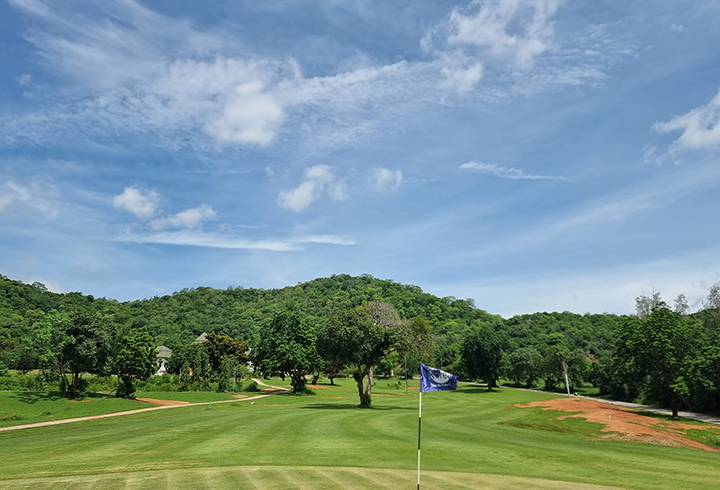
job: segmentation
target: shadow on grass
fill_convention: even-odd
[[[505,390],[498,388],[493,388],[491,391],[484,387],[476,387],[468,388],[464,387],[457,390],[456,393],[471,394],[498,394],[503,392]]]
[[[368,408],[360,407],[359,405],[347,404],[310,404],[299,408],[306,409],[329,410],[377,410],[381,411],[400,410],[416,410],[416,408],[391,406],[372,406]]]
[[[69,399],[60,391],[41,392],[23,391],[16,392],[13,392],[13,398],[17,399],[19,402],[29,404],[34,404],[40,401],[55,401],[63,399]],[[106,398],[116,398],[112,395],[97,393],[86,393],[85,398],[97,399]]]
[[[12,397],[16,399],[22,403],[31,404],[36,403],[40,401],[54,401],[67,398],[60,391],[44,392],[29,392],[13,392]]]
[[[672,422],[688,422],[701,424],[704,422],[693,419],[683,417],[673,418],[671,414],[661,413],[646,410],[642,409],[636,409],[630,408],[631,411],[639,415],[667,421]]]

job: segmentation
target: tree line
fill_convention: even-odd
[[[80,386],[83,372],[124,373],[122,393],[130,391],[134,380],[148,375],[141,358],[162,343],[175,351],[168,368],[180,376],[184,389],[206,389],[211,382],[223,389],[245,371],[248,362],[260,373],[278,373],[290,377],[294,391],[302,392],[309,377],[348,375],[356,381],[361,405],[370,405],[373,376],[402,373],[406,358],[413,373],[421,360],[469,379],[484,379],[492,389],[501,378],[518,385],[558,389],[563,386],[565,369],[574,388],[590,382],[608,396],[667,404],[675,409],[716,410],[720,407],[720,293],[715,285],[700,311],[691,314],[682,295],[669,307],[658,294],[636,298],[636,315],[537,313],[504,319],[476,307],[473,301],[431,295],[414,286],[363,276],[336,275],[276,290],[195,288],[141,301],[121,302],[74,293],[58,294],[47,291],[40,283],[26,284],[0,276],[0,375],[4,367],[23,371],[50,366],[63,376],[64,389],[73,394]],[[195,336],[207,331],[217,344],[194,345]],[[60,335],[51,331],[49,324],[63,325]]]

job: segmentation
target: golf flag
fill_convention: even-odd
[[[421,384],[420,391],[423,392],[450,390],[457,390],[457,385],[458,377],[447,372],[427,366],[421,363]]]

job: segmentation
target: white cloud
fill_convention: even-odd
[[[205,232],[194,230],[182,230],[182,231],[141,234],[128,233],[117,237],[116,241],[125,242],[191,246],[230,249],[262,250],[279,252],[301,250],[303,244],[324,244],[348,246],[356,244],[355,240],[345,235],[325,235],[303,236],[278,240],[252,240],[236,236]]]
[[[293,189],[280,192],[277,201],[280,206],[298,212],[304,210],[314,201],[320,198],[323,192],[327,189],[328,195],[334,200],[345,200],[348,196],[346,184],[344,180],[337,180],[333,168],[327,165],[317,165],[306,169],[303,182],[297,187]]]
[[[225,105],[222,116],[206,125],[206,131],[213,136],[221,143],[257,144],[264,146],[268,145],[273,141],[278,128],[284,117],[283,109],[273,96],[263,91],[263,87],[260,81],[241,85],[235,88],[234,92]]]
[[[402,183],[403,179],[402,172],[399,170],[394,171],[386,168],[373,168],[371,171],[370,181],[373,188],[378,191],[383,192],[389,192],[398,189]]]
[[[474,171],[482,174],[489,175],[500,178],[513,179],[526,179],[537,180],[541,179],[569,181],[569,179],[561,176],[541,175],[529,173],[521,169],[509,167],[504,167],[493,164],[489,164],[471,161],[460,165],[461,170],[462,169]]]
[[[305,175],[305,180],[311,180],[317,182],[322,185],[328,184],[335,180],[334,170],[330,166],[326,165],[317,165],[306,169]]]
[[[707,104],[694,109],[683,115],[675,117],[669,121],[656,123],[653,128],[658,132],[663,133],[682,131],[682,135],[671,145],[671,150],[698,150],[711,149],[720,147],[720,92]]]
[[[283,207],[298,212],[305,209],[315,200],[319,197],[321,187],[316,181],[305,180],[297,188],[285,191],[281,191],[278,197],[278,203]]]
[[[18,84],[22,85],[26,85],[32,82],[32,76],[29,74],[22,74],[21,76],[17,78],[17,80]]]
[[[552,48],[554,35],[553,18],[560,4],[560,0],[474,0],[466,7],[453,9],[447,24],[438,27],[425,38],[424,43],[425,48],[434,47],[446,50],[456,50],[468,56],[486,56],[520,70],[532,69],[536,58]]]
[[[161,230],[169,228],[194,228],[200,225],[204,220],[215,219],[217,215],[210,205],[203,204],[195,208],[190,208],[167,218],[160,218],[150,222],[150,226],[156,230]]]
[[[115,208],[127,211],[139,218],[150,218],[155,212],[159,202],[159,195],[153,191],[149,191],[144,193],[133,187],[126,187],[123,193],[114,197],[113,204]]]
[[[449,67],[443,67],[441,72],[445,77],[445,86],[456,88],[459,93],[466,93],[472,91],[483,76],[483,65],[480,63],[475,63],[470,66],[466,67],[453,68]]]
[[[539,91],[549,86],[594,82],[603,77],[604,67],[592,56],[562,54],[554,58],[545,55],[556,52],[552,19],[559,2],[548,0],[498,0],[470,3],[469,8],[457,9],[422,41],[433,54],[427,61],[400,61],[380,66],[365,67],[325,76],[306,78],[296,60],[255,55],[231,32],[220,27],[205,31],[186,19],[172,18],[153,11],[133,0],[94,3],[79,11],[62,3],[37,0],[12,0],[12,4],[32,18],[27,36],[45,65],[69,82],[54,93],[52,102],[41,111],[0,118],[0,144],[17,145],[29,141],[38,144],[82,138],[114,138],[119,134],[151,135],[155,144],[171,148],[186,146],[212,151],[219,145],[267,146],[278,142],[300,141],[310,150],[354,144],[359,140],[398,129],[407,118],[437,104],[457,103],[447,96],[476,97],[476,101],[492,102]],[[599,40],[568,40],[580,53],[585,43],[597,48]],[[536,66],[543,57],[542,68]]]

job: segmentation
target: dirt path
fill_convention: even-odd
[[[154,405],[163,406],[186,405],[190,404],[190,402],[175,400],[156,399],[150,398],[136,398],[137,401]]]
[[[672,446],[689,447],[720,453],[720,449],[703,444],[687,436],[687,431],[693,429],[699,429],[699,425],[655,418],[632,411],[626,408],[600,401],[576,397],[577,398],[557,398],[549,400],[535,401],[518,407],[541,407],[545,410],[554,410],[574,413],[557,417],[555,420],[562,420],[568,418],[581,418],[591,422],[602,424],[601,432],[606,433],[600,438],[640,442]],[[716,427],[702,428],[720,435],[720,430]]]
[[[609,400],[605,400],[591,397],[582,396],[578,398],[583,398],[589,400],[599,401],[626,408],[638,409],[655,413],[668,415],[672,416],[672,411],[669,409],[650,406],[627,402]],[[713,424],[720,425],[720,417],[712,415],[694,412],[679,411],[678,413],[679,417],[690,419]]]
[[[250,379],[259,385],[272,389],[274,391],[281,391],[286,392],[290,390],[288,388],[271,385],[267,384],[258,378],[252,378]],[[262,390],[265,391],[271,391],[269,390]]]
[[[650,412],[667,415],[672,415],[672,411],[669,409],[621,401],[609,400],[587,396],[575,395],[574,398],[587,399],[626,408],[637,409]],[[718,425],[720,425],[720,416],[705,414],[696,412],[678,411],[679,417],[708,423]],[[507,387],[504,386],[505,389],[514,389],[546,394],[554,394],[551,392],[535,389]],[[554,393],[560,396],[564,396],[560,393]]]
[[[270,396],[270,394],[265,394],[245,398],[207,402],[191,403],[166,400],[146,399],[137,399],[143,401],[153,400],[150,402],[156,404],[160,405],[141,409],[90,416],[65,419],[5,427],[0,428],[0,432],[63,424],[98,419],[129,415],[153,411],[183,407],[209,405],[213,404],[243,402],[253,400]]]

